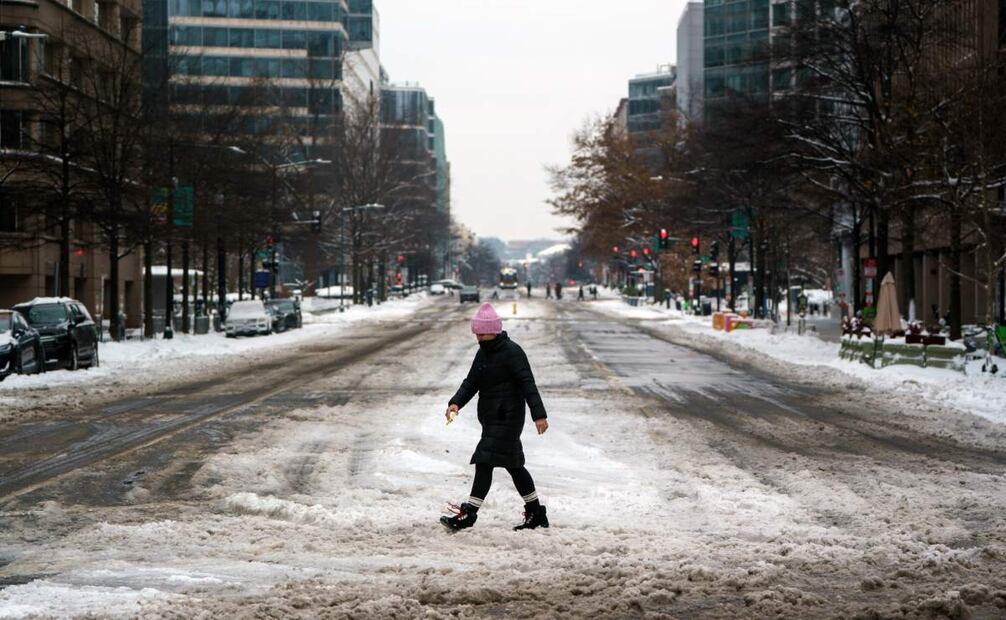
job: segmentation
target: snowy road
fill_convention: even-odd
[[[242,615],[301,617],[453,615],[542,616],[806,617],[1003,616],[1006,612],[1006,447],[1002,433],[975,434],[966,420],[944,412],[907,416],[894,401],[870,404],[846,392],[781,378],[693,351],[684,335],[657,322],[612,318],[575,303],[519,302],[517,317],[505,313],[505,327],[529,354],[553,426],[543,438],[525,432],[525,452],[553,524],[549,530],[513,533],[522,506],[506,475],[500,474],[474,529],[450,535],[435,522],[443,503],[467,497],[471,468],[467,463],[478,434],[473,405],[450,427],[443,426],[443,407],[467,369],[475,348],[465,320],[473,308],[442,298],[418,307],[411,319],[375,323],[296,347],[216,381],[142,398],[7,433],[0,444],[0,588],[0,615],[138,615],[185,618]],[[62,465],[17,481],[11,475],[54,462]]]

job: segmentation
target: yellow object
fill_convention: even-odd
[[[454,413],[448,417],[446,425],[450,425],[452,423],[457,416],[456,412]]]
[[[512,305],[512,314],[515,315],[517,314],[517,304],[515,301]]]

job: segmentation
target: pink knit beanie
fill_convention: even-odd
[[[498,334],[502,332],[502,321],[490,303],[483,303],[471,321],[471,330],[475,335],[486,334]]]

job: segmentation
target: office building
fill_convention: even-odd
[[[703,59],[704,67],[704,99],[707,109],[734,94],[747,97],[768,97],[770,90],[770,0],[708,0],[703,9],[704,41]],[[781,13],[788,12],[789,2],[779,3]]]
[[[89,109],[111,77],[139,87],[139,76],[131,83],[132,69],[139,63],[142,10],[139,0],[68,0],[34,0],[30,2],[4,2],[0,28],[0,176],[0,308],[42,296],[69,295],[82,301],[94,316],[107,320],[111,312],[111,266],[99,227],[79,215],[103,199],[97,193],[74,189],[72,208],[61,199],[60,176],[61,155],[70,149],[59,141],[59,126],[73,133],[87,120],[76,111]],[[139,327],[142,315],[141,274],[142,252],[136,250],[118,261],[118,308],[125,314],[127,327]],[[74,188],[85,188],[88,172],[73,163],[71,180]],[[56,102],[63,100],[71,103],[62,113]]]
[[[692,1],[687,3],[679,21],[677,29],[677,76],[676,80],[677,88],[676,103],[685,120],[701,119],[704,82],[704,45],[703,2]]]
[[[657,131],[662,127],[667,115],[674,107],[676,72],[674,65],[662,65],[653,73],[637,75],[628,82],[628,104],[626,124],[629,135]]]

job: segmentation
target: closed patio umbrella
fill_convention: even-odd
[[[898,305],[895,281],[893,276],[889,271],[882,280],[878,299],[877,312],[873,328],[876,335],[890,335],[901,330],[901,319]]]

